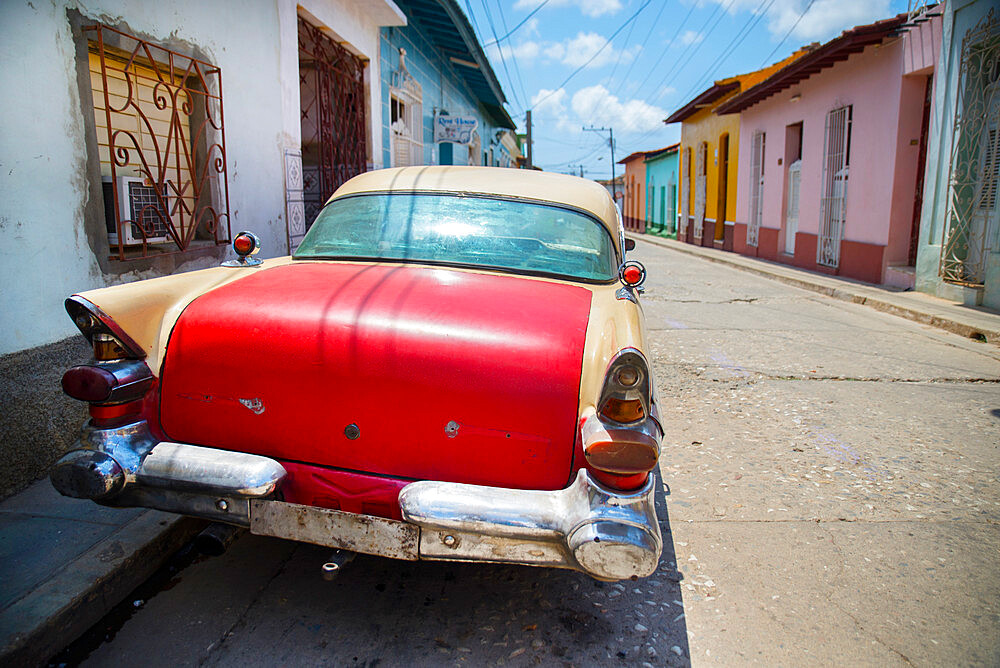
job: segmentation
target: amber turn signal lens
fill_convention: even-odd
[[[119,341],[109,334],[101,333],[95,333],[92,338],[93,351],[95,360],[100,361],[108,361],[124,359],[127,354]]]
[[[233,241],[233,247],[236,253],[242,256],[250,254],[254,249],[255,243],[253,238],[247,234],[238,234]]]
[[[637,399],[631,400],[624,400],[613,398],[608,398],[605,402],[600,411],[603,416],[620,423],[631,423],[643,419],[645,416],[641,401]]]
[[[624,475],[628,475],[647,472],[653,469],[657,463],[658,451],[656,442],[644,434],[630,434],[631,441],[599,441],[591,445],[585,453],[588,463],[593,467],[602,471]]]

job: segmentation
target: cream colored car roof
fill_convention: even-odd
[[[599,219],[610,232],[616,249],[621,257],[620,234],[615,207],[607,190],[596,182],[573,176],[530,170],[468,166],[417,166],[386,169],[367,172],[351,178],[334,192],[332,199],[358,193],[390,191],[423,191],[460,192],[504,196],[562,204],[589,212]]]

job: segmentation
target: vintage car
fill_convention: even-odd
[[[499,562],[575,569],[603,580],[649,576],[657,567],[662,541],[654,508],[654,474],[662,439],[638,293],[646,274],[641,264],[625,261],[626,242],[616,208],[604,188],[586,179],[538,172],[477,167],[414,167],[368,172],[346,182],[326,204],[294,255],[261,261],[253,256],[261,244],[250,232],[234,236],[236,259],[217,267],[75,294],[66,301],[67,312],[93,346],[94,360],[67,370],[61,383],[68,396],[89,403],[90,416],[77,446],[54,465],[50,479],[60,493],[110,506],[155,508],[248,528],[251,532],[341,549],[325,567],[330,571],[355,552],[404,559]]]

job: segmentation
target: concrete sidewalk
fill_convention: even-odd
[[[204,525],[196,520],[151,510],[106,508],[91,502],[63,497],[54,490],[48,480],[41,480],[0,504],[0,666],[40,666],[93,625],[153,573]]]
[[[731,252],[697,246],[670,239],[648,235],[628,235],[634,239],[737,268],[841,300],[865,305],[872,308],[967,337],[1000,345],[1000,315],[986,309],[967,306],[915,291],[896,291],[850,279],[826,275],[766,260],[744,256]]]

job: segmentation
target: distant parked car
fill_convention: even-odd
[[[402,559],[502,562],[576,569],[605,580],[648,575],[656,569],[662,542],[654,509],[653,476],[662,437],[638,297],[646,272],[638,262],[625,262],[626,239],[608,191],[592,181],[540,172],[472,167],[416,167],[368,172],[349,180],[331,197],[293,256],[257,261],[258,240],[248,232],[233,237],[238,258],[224,266],[86,292],[68,298],[67,311],[94,348],[94,360],[65,372],[65,393],[91,405],[79,445],[56,464],[50,478],[60,493],[112,506],[145,506],[247,527],[254,533]]]

